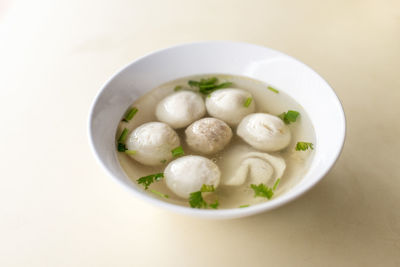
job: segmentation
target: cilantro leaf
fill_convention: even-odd
[[[295,150],[298,151],[306,151],[309,147],[312,151],[314,149],[313,144],[308,142],[297,142]]]
[[[156,173],[158,174],[154,174],[142,177],[138,179],[137,180],[138,184],[142,184],[145,188],[146,191],[150,185],[155,181],[157,181],[161,180],[164,176],[164,174],[162,173]]]
[[[289,112],[285,112],[277,116],[283,120],[285,124],[289,124],[293,122],[296,122],[297,118],[300,114],[299,112],[291,110],[287,111]]]
[[[200,190],[201,191],[197,191],[190,194],[189,199],[189,203],[192,208],[207,208],[208,206],[208,204],[204,200],[202,194],[202,193],[207,192],[214,192],[215,190],[214,185],[209,185],[203,184]],[[215,201],[215,202],[209,205],[211,208],[215,209],[217,208],[219,204],[218,200]]]
[[[252,184],[250,185],[254,192],[254,197],[264,197],[270,199],[273,197],[275,191],[279,184],[281,179],[279,177],[275,182],[272,188],[269,187],[262,183],[258,185],[254,184]],[[244,206],[239,206],[240,208],[250,206],[248,205],[242,205]]]
[[[272,189],[261,183],[262,184],[257,185],[253,184],[251,184],[251,187],[254,191],[254,197],[264,197],[270,199],[271,199],[274,193]]]
[[[183,148],[180,146],[177,147],[172,150],[171,151],[171,152],[173,156],[173,157],[177,157],[185,155],[184,154]]]
[[[201,191],[197,191],[197,192],[190,193],[189,202],[190,206],[193,208],[205,208],[207,207],[207,203],[204,200],[202,196],[202,192]]]
[[[219,205],[218,199],[216,200],[215,201],[215,202],[208,205],[213,209],[217,209]]]
[[[215,190],[214,185],[209,185],[203,184],[200,191],[203,192],[214,192]]]

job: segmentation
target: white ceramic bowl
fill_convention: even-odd
[[[212,218],[234,218],[247,216],[273,209],[295,199],[307,191],[323,178],[334,164],[340,153],[345,139],[345,117],[340,101],[326,81],[310,68],[297,60],[280,52],[268,48],[246,43],[219,41],[183,44],[154,52],[136,60],[114,75],[103,87],[98,94],[90,111],[89,124],[89,138],[93,151],[101,166],[116,180],[135,195],[151,203],[170,210],[189,215]],[[211,210],[195,209],[179,206],[165,202],[147,194],[125,175],[116,157],[115,138],[116,128],[123,113],[131,103],[146,92],[168,81],[187,76],[212,73],[238,75],[245,76],[271,84],[288,94],[301,104],[307,112],[313,124],[316,136],[315,153],[313,161],[307,173],[297,185],[286,193],[274,199],[246,208],[219,210]]]

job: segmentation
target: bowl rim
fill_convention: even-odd
[[[224,219],[244,217],[275,209],[292,201],[298,198],[315,186],[319,182],[323,179],[336,163],[343,150],[346,137],[346,118],[341,100],[337,95],[330,84],[319,74],[309,66],[295,58],[282,52],[265,46],[244,42],[215,40],[217,41],[202,41],[183,43],[163,48],[153,51],[133,60],[116,71],[99,89],[90,107],[88,118],[87,131],[90,147],[97,161],[104,171],[127,190],[139,198],[154,205],[178,213],[198,217],[216,219]],[[93,138],[92,120],[95,108],[98,101],[104,91],[112,81],[131,66],[146,58],[169,50],[178,49],[182,47],[201,45],[211,45],[209,44],[230,45],[235,45],[250,46],[263,49],[267,49],[272,52],[283,55],[301,65],[322,79],[326,84],[329,90],[333,93],[332,95],[340,113],[339,115],[342,120],[342,128],[343,130],[337,138],[340,139],[340,145],[330,159],[325,170],[311,182],[301,188],[294,194],[284,194],[276,199],[272,199],[266,202],[244,208],[237,208],[216,210],[212,209],[196,209],[177,205],[155,198],[151,197],[146,194],[133,189],[118,178],[109,170],[100,157],[95,146]],[[262,204],[269,203],[266,205]]]

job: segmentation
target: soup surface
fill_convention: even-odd
[[[275,152],[260,152],[282,157],[286,164],[286,168],[278,183],[275,179],[267,182],[266,186],[271,189],[275,186],[272,198],[277,198],[295,186],[300,181],[307,171],[313,158],[313,149],[298,150],[297,142],[305,142],[315,144],[315,136],[312,124],[305,111],[296,101],[283,92],[278,90],[263,82],[240,76],[222,75],[206,75],[186,77],[166,83],[150,91],[136,100],[132,105],[137,111],[131,120],[120,122],[116,134],[117,141],[124,129],[127,129],[129,133],[139,126],[145,123],[158,121],[155,112],[157,104],[167,96],[172,94],[176,91],[187,90],[198,92],[198,88],[188,85],[189,80],[200,80],[204,78],[217,77],[219,83],[232,82],[231,88],[239,88],[250,92],[255,106],[255,113],[266,113],[277,116],[290,110],[299,112],[299,116],[288,125],[291,133],[291,139],[289,145],[282,150]],[[223,150],[211,155],[203,155],[190,149],[185,140],[185,128],[175,130],[180,139],[180,145],[183,149],[185,155],[201,155],[213,161],[219,168],[223,176],[227,174],[234,174],[239,167],[243,155],[250,152],[259,151],[244,141],[236,133],[236,126],[232,126],[233,137]],[[236,186],[220,184],[213,193],[203,193],[204,200],[209,203],[219,202],[218,209],[245,207],[269,200],[265,197],[255,196],[255,191],[247,181],[243,185]],[[129,178],[136,183],[139,178],[150,174],[163,173],[169,162],[156,166],[146,166],[133,159],[129,154],[116,151],[121,166]],[[188,199],[183,199],[172,192],[166,185],[165,178],[151,184],[147,192],[152,196],[174,204],[190,207]],[[159,192],[169,197],[162,196],[154,192]],[[139,188],[144,190],[143,186],[138,184]],[[203,117],[211,117],[208,113]],[[207,95],[202,96],[205,100]]]

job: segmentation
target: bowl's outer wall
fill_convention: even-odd
[[[105,170],[138,196],[158,205],[183,213],[197,216],[213,218],[230,218],[246,216],[277,207],[297,197],[317,183],[332,167],[340,153],[344,142],[345,134],[345,119],[343,110],[339,100],[329,85],[313,70],[295,59],[277,51],[264,47],[245,43],[225,42],[203,42],[176,46],[152,53],[133,62],[113,76],[100,91],[93,104],[89,119],[89,138],[96,157]],[[121,116],[130,104],[141,95],[165,82],[187,76],[212,73],[238,75],[245,76],[266,82],[287,93],[304,107],[313,124],[316,136],[315,155],[309,171],[299,184],[286,194],[265,203],[244,209],[221,210],[215,211],[191,209],[170,204],[147,195],[127,177],[120,166],[116,156],[115,143],[115,132]]]

